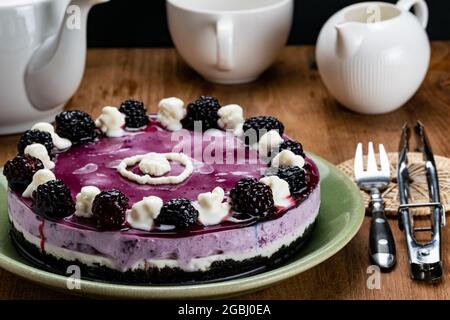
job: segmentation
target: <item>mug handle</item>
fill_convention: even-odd
[[[233,59],[233,22],[229,19],[221,19],[216,23],[217,45],[217,67],[221,70],[226,71],[230,71],[233,67],[234,64]]]
[[[396,5],[398,7],[403,11],[406,12],[410,11],[411,8],[414,7],[415,13],[416,16],[424,29],[427,27],[429,16],[429,12],[428,7],[425,1],[423,0],[399,0]]]

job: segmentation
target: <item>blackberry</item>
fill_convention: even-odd
[[[278,167],[272,167],[266,170],[264,174],[266,176],[277,176],[282,179],[289,183],[290,190],[291,193],[296,193],[304,191],[307,186],[307,179],[305,170],[297,166],[282,166]]]
[[[245,139],[246,144],[253,144],[259,141],[260,137],[270,130],[277,130],[281,137],[284,132],[284,125],[276,118],[272,116],[258,116],[256,117],[252,117],[247,119],[244,123],[243,128]]]
[[[39,186],[32,194],[32,207],[35,213],[46,216],[56,218],[63,218],[72,215],[75,211],[75,204],[72,198],[70,190],[62,180],[51,180]]]
[[[54,147],[52,138],[50,133],[44,131],[36,130],[27,130],[21,137],[18,143],[18,150],[19,154],[23,154],[25,149],[27,146],[32,144],[37,143],[41,144],[45,146],[47,150],[49,155],[51,155]]]
[[[69,111],[65,111],[61,113],[55,117],[56,129],[55,128],[56,133],[62,137],[70,140],[74,145],[92,142],[97,136],[95,123],[94,122],[90,115],[82,111],[74,110]]]
[[[102,192],[96,196],[93,202],[92,207],[93,218],[96,220],[97,228],[103,230],[115,230],[120,229],[123,225],[125,221],[125,213],[129,206],[128,203],[129,199],[120,191],[116,189],[110,189],[112,190]]]
[[[169,201],[165,203],[161,209],[160,213],[156,219],[158,223],[162,224],[173,225],[179,228],[186,228],[190,226],[195,225],[197,221],[199,213],[192,205],[191,200],[183,198],[177,198]]]
[[[10,187],[13,191],[19,192],[23,192],[26,188],[32,181],[33,175],[39,170],[44,169],[44,165],[39,159],[32,157],[28,155],[17,155],[14,159],[7,161],[4,167],[3,173],[7,179]]]
[[[149,120],[146,109],[143,102],[138,100],[131,99],[123,101],[119,109],[121,113],[125,114],[125,126],[128,128],[141,128],[149,124]]]
[[[270,187],[260,182],[253,178],[243,178],[230,190],[231,208],[239,213],[244,213],[256,216],[264,216],[270,213],[274,207],[274,202],[272,192]]]
[[[293,152],[294,154],[299,155],[303,157],[305,157],[305,155],[302,144],[299,142],[292,140],[286,140],[283,142],[277,147],[279,153],[280,152],[284,150],[289,150]]]
[[[196,121],[201,122],[202,128],[202,132],[212,128],[218,128],[217,122],[219,118],[218,111],[221,107],[217,99],[212,97],[202,96],[194,102],[190,103],[187,107],[187,113],[186,117],[182,121],[183,127],[189,130],[194,130],[194,126]]]

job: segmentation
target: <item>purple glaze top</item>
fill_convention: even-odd
[[[190,131],[184,130],[173,132],[165,130],[158,126],[153,120],[144,131],[128,132],[125,136],[118,138],[103,138],[95,143],[76,146],[60,154],[56,158],[55,174],[58,179],[62,179],[71,190],[74,197],[79,192],[83,186],[96,186],[102,190],[116,188],[123,192],[130,200],[130,206],[150,195],[158,196],[165,201],[175,198],[183,197],[196,200],[199,193],[208,192],[219,185],[228,192],[241,177],[260,177],[262,173],[268,166],[264,163],[257,163],[257,151],[247,149],[242,142],[230,134],[223,131],[215,130],[203,134],[196,134]],[[159,185],[142,185],[122,177],[115,167],[125,158],[150,152],[164,153],[173,152],[182,152],[194,159],[194,173],[181,184]],[[179,164],[172,162],[170,175],[178,175],[183,169]],[[240,163],[234,160],[239,156]],[[227,155],[228,150],[234,157]],[[139,168],[133,168],[137,172]],[[254,160],[250,163],[249,158]]]
[[[57,178],[63,180],[71,191],[74,199],[83,186],[96,186],[101,190],[118,189],[128,197],[130,207],[144,197],[152,195],[160,197],[165,201],[180,197],[196,200],[199,193],[210,191],[220,185],[228,195],[231,188],[241,179],[245,177],[260,178],[267,167],[267,163],[259,159],[256,151],[245,146],[241,140],[230,133],[219,130],[210,130],[202,134],[186,130],[171,132],[160,127],[153,119],[144,131],[128,132],[122,137],[116,138],[101,138],[94,143],[75,146],[65,152],[57,154],[55,159],[56,165],[54,172]],[[164,153],[171,152],[183,152],[193,159],[194,171],[186,180],[179,184],[163,185],[142,185],[122,177],[116,169],[121,160],[128,157],[150,152]],[[149,232],[131,229],[126,232],[142,235],[174,236],[196,234],[245,227],[255,223],[254,219],[243,223],[234,223],[226,221],[214,226],[194,226],[187,230],[177,231],[171,231],[153,230]],[[308,190],[297,198],[293,207],[299,205],[317,185],[319,181],[318,170],[313,161],[307,158],[306,168],[309,173],[310,178]],[[72,215],[57,222],[82,229],[97,230],[93,219],[80,218]],[[177,175],[183,170],[182,166],[172,161],[170,175]],[[271,218],[275,219],[291,208],[287,208],[274,214]],[[31,208],[31,200],[23,199],[25,204]],[[139,174],[139,169],[135,167],[130,169]]]

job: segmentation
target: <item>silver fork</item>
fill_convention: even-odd
[[[370,206],[372,214],[369,243],[370,256],[373,263],[379,266],[382,270],[387,271],[391,270],[394,266],[396,261],[396,252],[394,239],[388,222],[384,212],[384,202],[382,198],[381,193],[388,185],[390,181],[390,164],[383,144],[379,144],[380,170],[378,168],[373,143],[369,141],[368,150],[367,170],[364,170],[363,151],[363,146],[361,142],[357,145],[354,163],[354,172],[355,180],[359,188],[369,193],[371,197]]]

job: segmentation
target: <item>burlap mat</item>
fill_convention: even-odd
[[[429,202],[428,188],[426,178],[422,157],[422,153],[408,153],[409,166],[408,166],[411,180],[410,185],[410,194],[411,196],[410,203]],[[396,175],[397,173],[398,153],[388,153],[391,166],[391,182],[387,189],[383,192],[383,198],[385,202],[385,207],[386,215],[391,216],[396,215],[399,205],[399,200],[397,179]],[[448,213],[450,208],[450,159],[436,155],[435,159],[439,177],[441,201]],[[353,170],[354,160],[350,159],[338,165],[338,168],[342,171],[354,181]],[[425,216],[430,214],[430,208],[418,208],[411,211],[414,215],[421,216]],[[361,191],[367,209],[370,198],[366,192]],[[365,163],[368,161],[365,156]]]

